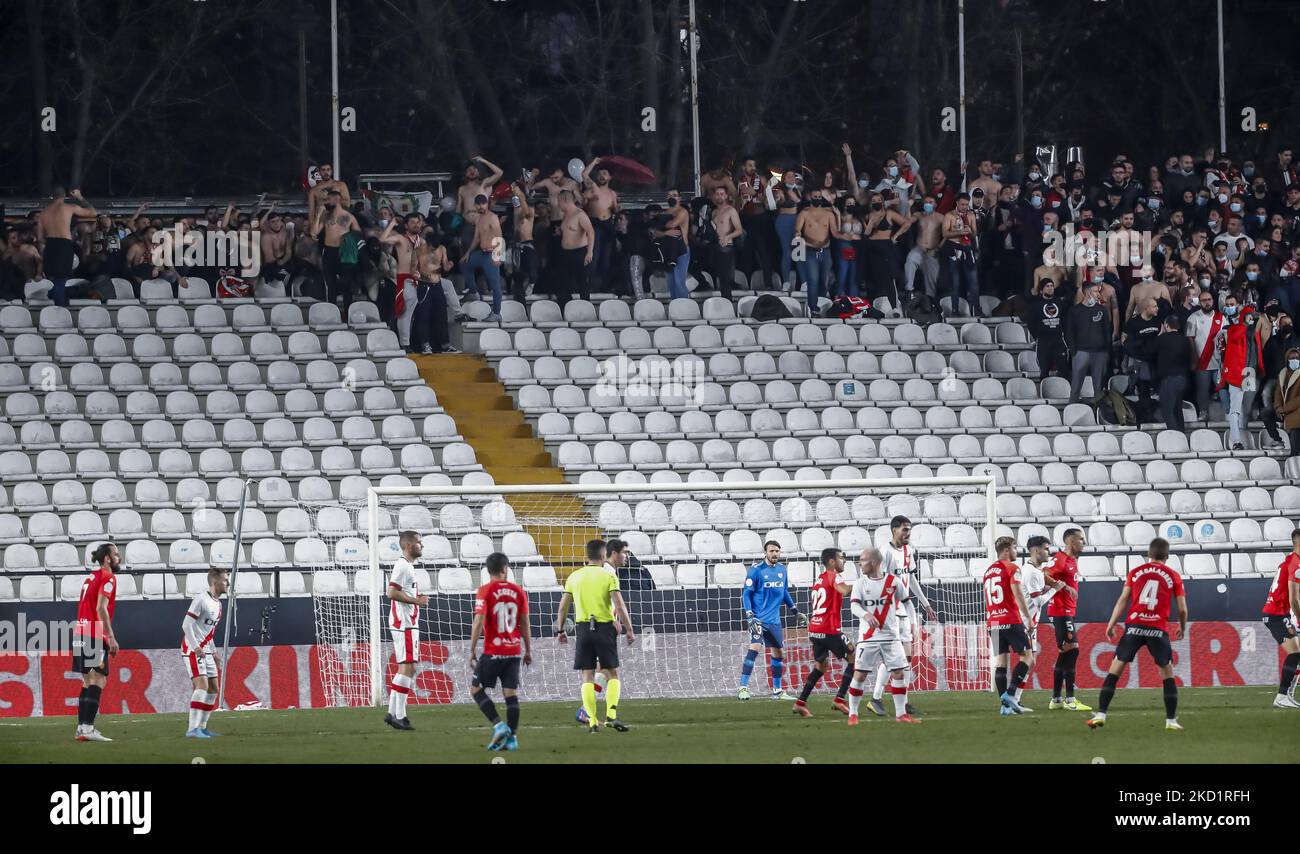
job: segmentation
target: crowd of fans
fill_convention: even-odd
[[[808,315],[891,310],[923,320],[963,313],[1020,316],[1036,338],[1041,374],[1069,378],[1072,402],[1081,400],[1085,378],[1091,377],[1092,403],[1101,403],[1108,388],[1136,391],[1136,419],[1185,430],[1182,401],[1194,403],[1198,421],[1209,422],[1212,401],[1223,406],[1233,449],[1245,447],[1244,427],[1258,412],[1272,444],[1300,451],[1300,347],[1291,320],[1300,305],[1300,182],[1290,146],[1240,164],[1222,152],[1180,153],[1142,171],[1122,153],[1100,170],[1017,157],[927,169],[906,149],[860,171],[846,143],[841,161],[822,171],[730,157],[703,175],[698,198],[669,187],[660,202],[624,208],[600,157],[571,175],[564,167],[526,170],[507,183],[501,168],[478,156],[463,167],[455,196],[441,199],[427,215],[353,203],[348,186],[323,165],[303,213],[213,207],[171,222],[140,209],[125,219],[97,213],[77,192],[5,230],[0,268],[0,299],[22,299],[26,282],[49,277],[54,301],[112,296],[111,279],[169,281],[177,294],[194,275],[241,293],[237,269],[169,266],[151,252],[158,229],[255,231],[261,252],[261,278],[331,302],[374,300],[410,352],[453,351],[449,325],[463,318],[463,301],[490,300],[489,321],[500,320],[501,300],[545,293],[562,303],[599,292],[635,299],[646,296],[651,274],[663,272],[671,298],[711,290],[730,300],[737,288],[805,293]],[[1050,253],[1063,233],[1101,245],[1118,236],[1148,248],[1138,255]],[[71,210],[70,242],[54,235]]]

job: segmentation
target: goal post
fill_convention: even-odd
[[[998,536],[1012,533],[997,521],[996,482],[990,474],[964,477],[668,483],[548,484],[444,487],[372,486],[363,502],[299,502],[308,515],[311,544],[295,549],[310,554],[319,673],[328,706],[381,704],[394,664],[387,624],[386,574],[399,554],[398,531],[414,530],[422,535],[424,554],[416,563],[418,590],[431,598],[418,617],[424,673],[416,685],[425,702],[468,702],[468,644],[475,590],[486,580],[485,556],[499,550],[511,559],[511,575],[530,595],[528,630],[533,640],[534,663],[524,674],[521,696],[529,700],[573,699],[578,679],[571,666],[572,646],[556,644],[553,624],[565,577],[585,561],[587,540],[616,538],[628,542],[631,566],[620,568],[620,586],[638,637],[631,647],[620,637],[621,675],[629,697],[702,697],[734,694],[747,641],[741,599],[746,570],[763,557],[763,542],[780,542],[794,600],[804,613],[822,548],[839,547],[846,555],[845,581],[858,577],[856,561],[863,548],[888,543],[890,518],[908,516],[922,587],[940,618],[914,628],[918,665],[914,686],[921,690],[988,689],[990,676],[980,579]],[[812,663],[805,632],[788,613],[784,619],[786,687],[799,687]],[[846,635],[857,630],[846,600],[842,620]],[[768,673],[761,660],[754,679],[765,685]]]

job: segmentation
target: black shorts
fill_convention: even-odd
[[[848,645],[843,635],[839,633],[829,634],[821,634],[809,633],[808,637],[811,643],[814,661],[823,662],[832,654],[839,659],[847,661],[850,653]]]
[[[1295,639],[1297,635],[1297,628],[1294,620],[1291,615],[1282,616],[1278,615],[1264,615],[1263,621],[1277,644],[1281,646],[1287,639]]]
[[[503,689],[517,690],[519,686],[520,667],[521,659],[516,656],[505,657],[488,655],[482,655],[472,679],[472,686],[490,689],[495,688],[499,680]]]
[[[107,677],[111,669],[107,646],[101,641],[95,641],[82,646],[80,637],[74,641],[72,648],[73,667],[83,674],[95,671]]]
[[[1157,665],[1162,667],[1170,664],[1172,657],[1172,649],[1168,633],[1164,630],[1140,626],[1126,627],[1124,635],[1116,646],[1115,658],[1120,661],[1131,664],[1140,648],[1147,647]]]
[[[1015,624],[1003,626],[996,626],[991,629],[996,648],[995,652],[999,655],[1006,654],[1012,650],[1019,654],[1023,654],[1029,647],[1028,636],[1024,624]]]
[[[1074,618],[1067,616],[1052,616],[1052,621],[1055,633],[1055,637],[1058,648],[1062,647],[1068,643],[1077,643],[1077,639],[1075,627]]]
[[[613,622],[596,623],[593,631],[590,621],[582,621],[577,624],[574,666],[575,670],[611,669],[619,666],[617,643],[617,631]]]
[[[52,280],[67,279],[71,277],[73,270],[75,253],[72,241],[68,238],[54,237],[47,237],[43,257],[43,264],[46,277]]]

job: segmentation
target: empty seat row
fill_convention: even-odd
[[[272,330],[286,332],[311,330],[328,331],[345,328],[338,307],[334,304],[319,302],[310,304],[305,318],[302,307],[291,302],[272,306],[269,314],[257,303],[239,304],[230,309],[218,302],[194,306],[173,303],[160,306],[153,312],[141,306],[106,307],[100,306],[83,306],[73,311],[66,307],[50,306],[42,307],[34,322],[32,313],[25,305],[0,306],[0,334],[13,335],[38,332],[47,335],[76,331],[88,336],[111,332],[133,335],[154,331],[163,333],[231,331],[249,333]],[[348,323],[356,329],[382,325],[378,309],[372,302],[357,301],[348,307]]]
[[[61,478],[65,477],[134,479],[159,477],[175,479],[198,476],[213,479],[240,474],[250,477],[262,477],[282,474],[288,477],[304,477],[315,474],[336,477],[363,472],[374,476],[392,473],[424,473],[440,470],[464,470],[478,467],[472,447],[465,442],[453,442],[441,447],[441,466],[432,447],[419,443],[402,444],[397,454],[384,443],[361,447],[359,457],[351,448],[334,446],[313,449],[291,446],[272,449],[253,447],[240,451],[238,465],[230,452],[221,447],[204,448],[196,457],[183,448],[167,448],[155,454],[140,448],[127,448],[115,453],[116,460],[102,450],[76,451],[75,464],[65,451],[52,450],[38,452],[34,467],[32,457],[21,451],[0,452],[0,477],[10,482],[40,478]]]
[[[849,353],[866,349],[884,353],[901,348],[911,350],[1025,349],[1030,345],[1027,331],[1019,323],[1008,322],[990,326],[978,323],[961,324],[960,328],[947,323],[935,323],[924,328],[914,323],[903,323],[891,326],[877,323],[823,325],[808,322],[791,327],[780,324],[734,324],[722,327],[703,325],[685,330],[676,326],[662,326],[653,330],[643,325],[628,326],[616,331],[606,326],[594,326],[583,331],[565,326],[545,330],[528,326],[513,330],[485,328],[479,335],[479,350],[486,355],[549,353],[576,355],[672,351],[693,352],[762,350],[767,352],[789,349],[805,352],[831,350]]]
[[[327,356],[333,359],[349,359],[368,355],[372,357],[396,357],[405,354],[394,332],[386,328],[369,330],[364,346],[356,334],[348,329],[329,332],[323,349],[320,335],[310,331],[291,332],[286,342],[278,333],[267,331],[255,333],[246,341],[242,335],[232,332],[218,332],[209,338],[196,333],[181,333],[170,339],[154,333],[143,333],[133,338],[129,345],[124,336],[107,332],[89,337],[75,331],[57,335],[52,354],[43,335],[28,333],[15,335],[10,350],[18,362],[29,362],[54,357],[63,362],[96,360],[108,362],[133,360],[139,362],[176,361],[184,363],[199,361],[233,362],[248,359],[267,362],[285,358],[306,361]]]
[[[387,360],[381,380],[376,364],[369,359],[349,359],[341,368],[336,362],[324,359],[310,360],[304,367],[292,361],[282,359],[263,366],[246,361],[222,365],[206,361],[193,363],[183,367],[171,362],[159,362],[143,367],[133,362],[118,362],[109,366],[107,373],[96,362],[82,362],[69,365],[66,376],[63,367],[51,362],[34,362],[25,369],[14,363],[0,363],[0,393],[27,392],[43,393],[65,389],[87,392],[108,388],[119,393],[150,390],[157,393],[177,391],[209,392],[226,389],[245,391],[262,388],[284,391],[309,386],[319,391],[340,387],[364,389],[374,386],[404,387],[423,384],[414,361],[404,357]]]
[[[170,391],[161,398],[151,391],[132,391],[123,399],[113,391],[92,391],[81,397],[70,391],[52,391],[39,395],[28,392],[16,392],[5,396],[5,418],[14,421],[53,419],[60,420],[86,418],[100,421],[125,417],[134,420],[145,420],[164,416],[173,422],[203,417],[211,419],[291,417],[305,418],[329,413],[338,416],[356,415],[425,414],[441,410],[434,392],[428,385],[409,385],[402,392],[401,404],[392,390],[382,386],[368,388],[359,396],[347,387],[329,388],[320,398],[312,389],[296,388],[281,394],[264,389],[241,392],[218,390],[204,393],[202,398],[191,391]]]

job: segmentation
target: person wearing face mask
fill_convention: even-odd
[[[908,175],[915,174],[908,160],[901,161],[897,158],[890,158],[885,162],[883,178],[872,190],[876,193],[883,193],[887,190],[892,191],[894,198],[898,199],[896,211],[910,211],[910,194],[914,187],[914,183],[908,179]],[[918,164],[915,170],[919,170]]]
[[[1300,456],[1300,348],[1293,346],[1285,350],[1285,365],[1278,376],[1271,401],[1274,415],[1280,420],[1287,431],[1290,457]]]
[[[943,253],[947,262],[949,279],[951,283],[950,303],[953,314],[957,312],[959,298],[964,297],[973,312],[980,313],[979,297],[980,293],[977,271],[980,248],[976,213],[971,208],[972,198],[963,193],[958,196],[957,206],[952,212],[944,216],[942,234],[944,240]]]
[[[1090,283],[1084,290],[1084,300],[1069,311],[1066,322],[1066,344],[1072,354],[1070,403],[1079,403],[1084,378],[1090,376],[1092,380],[1092,397],[1088,403],[1095,405],[1101,398],[1106,388],[1105,382],[1110,360],[1112,337],[1112,321],[1106,306],[1102,303],[1100,283]]]
[[[1172,313],[1164,319],[1162,331],[1155,343],[1155,373],[1160,402],[1160,408],[1164,422],[1169,429],[1184,431],[1183,400],[1189,373],[1189,366],[1193,356],[1191,342],[1182,331],[1178,317]]]
[[[899,213],[886,204],[886,200],[880,193],[871,196],[864,227],[865,239],[862,244],[865,254],[867,295],[873,299],[883,296],[889,297],[894,308],[900,307],[902,294],[905,289],[903,261],[898,242],[912,228],[913,220]]]
[[[942,243],[943,213],[937,210],[937,202],[934,196],[927,194],[923,199],[921,211],[913,215],[914,229],[917,235],[916,245],[907,254],[904,271],[904,284],[908,294],[907,299],[909,303],[915,284],[915,278],[918,271],[922,274],[924,292],[933,299],[937,299],[937,286],[940,269],[939,249]]]
[[[1192,356],[1191,365],[1199,420],[1207,424],[1210,420],[1211,389],[1217,385],[1221,361],[1219,343],[1228,320],[1224,313],[1217,310],[1215,296],[1210,290],[1202,289],[1199,298],[1199,311],[1189,316],[1185,328],[1185,333],[1191,342]]]
[[[1040,370],[1040,382],[1053,373],[1062,377],[1070,375],[1070,357],[1065,338],[1067,313],[1071,303],[1056,294],[1057,284],[1051,277],[1044,277],[1038,283],[1035,294],[1028,299],[1024,317],[1036,342],[1038,363]]]
[[[1295,335],[1291,316],[1280,311],[1275,302],[1269,302],[1263,310],[1268,319],[1261,328],[1265,379],[1259,397],[1261,403],[1261,416],[1273,448],[1282,447],[1282,438],[1278,430],[1278,420],[1274,410],[1275,393],[1280,375],[1287,366],[1286,352],[1300,345],[1300,339]]]
[[[1162,329],[1156,298],[1147,297],[1139,302],[1139,310],[1127,321],[1123,338],[1124,351],[1129,361],[1129,370],[1134,379],[1139,398],[1137,410],[1139,421],[1150,421],[1153,410],[1151,395],[1156,378],[1157,341]]]
[[[1111,334],[1113,342],[1119,342],[1122,320],[1116,288],[1114,283],[1118,281],[1114,274],[1103,267],[1094,266],[1081,268],[1082,284],[1075,292],[1075,305],[1084,303],[1087,299],[1090,285],[1098,288],[1099,300],[1106,309],[1111,319]]]
[[[1153,267],[1148,264],[1140,268],[1140,279],[1130,290],[1124,320],[1126,324],[1139,312],[1146,301],[1151,299],[1156,305],[1157,319],[1161,319],[1173,309],[1168,297],[1169,290],[1164,282],[1155,280]]]
[[[1239,309],[1239,299],[1234,294],[1226,300],[1224,312],[1231,323],[1218,339],[1222,364],[1219,376],[1218,388],[1221,396],[1227,395],[1226,408],[1231,451],[1244,450],[1244,433],[1263,369],[1262,354],[1259,342],[1256,313],[1250,305]]]
[[[669,289],[671,298],[688,298],[687,279],[690,262],[689,228],[690,214],[686,206],[680,204],[680,192],[675,189],[670,189],[667,196],[666,213],[662,215],[653,231],[656,244],[660,247],[658,252],[666,261],[675,262],[668,272]]]

